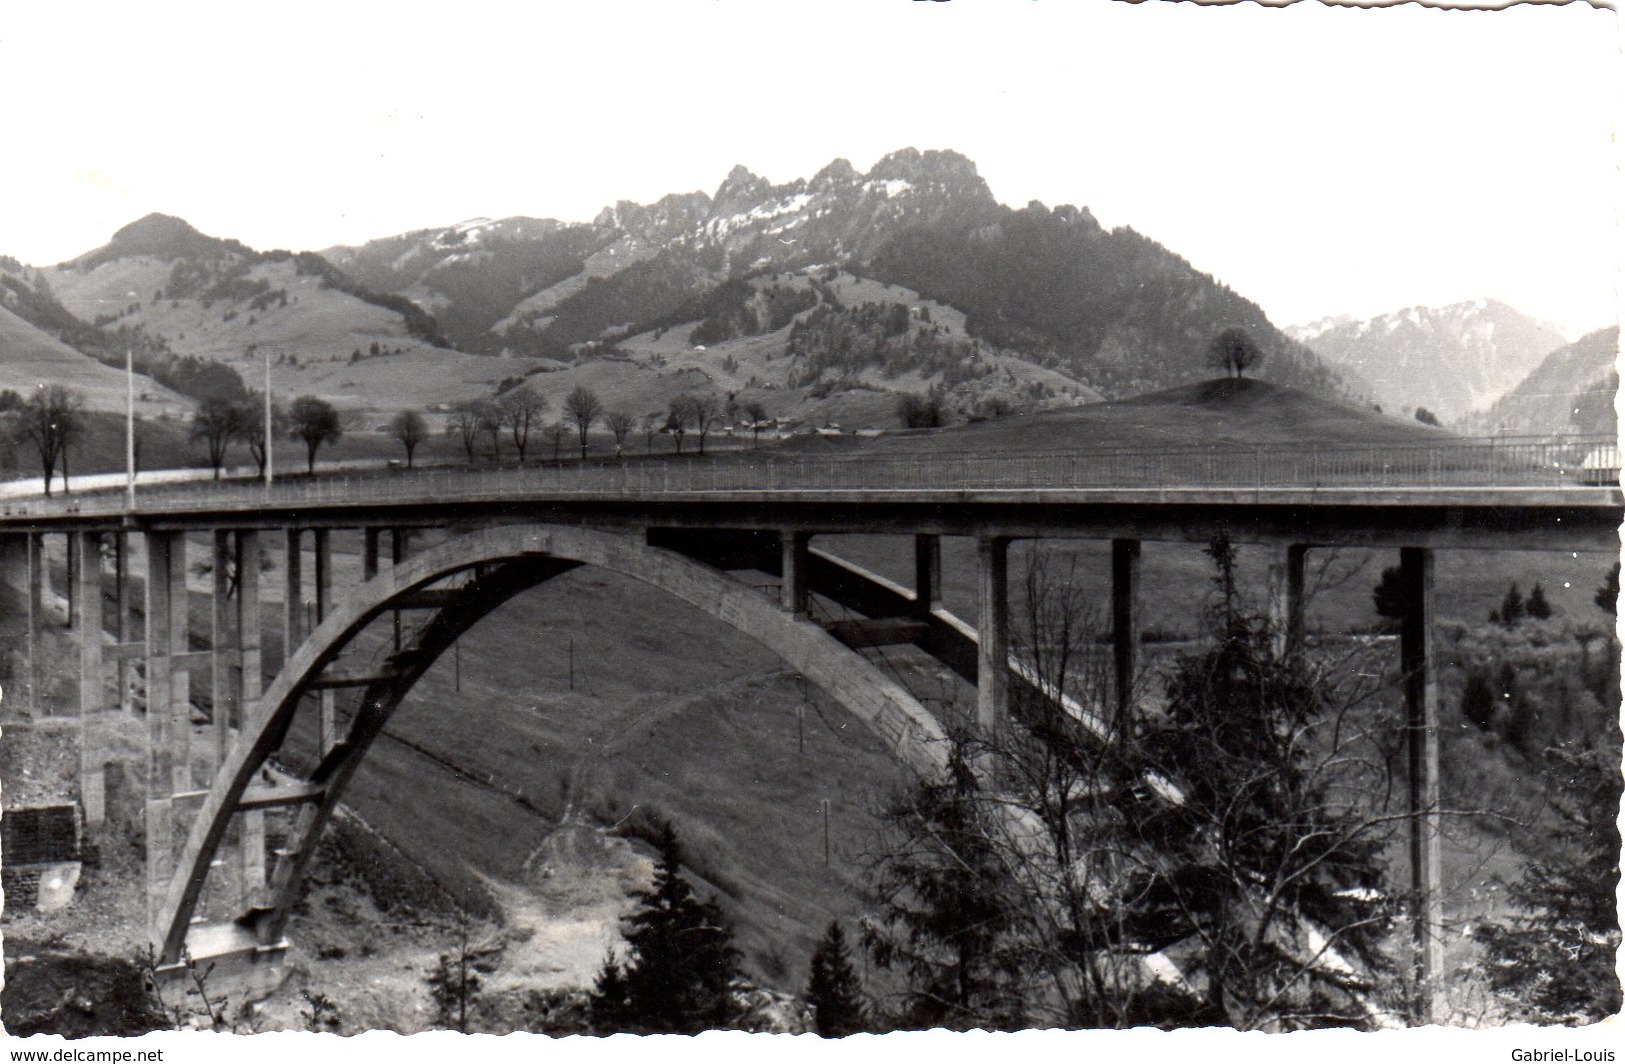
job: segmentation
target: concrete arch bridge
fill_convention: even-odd
[[[1301,636],[1305,554],[1316,547],[1393,548],[1400,558],[1407,609],[1401,635],[1413,819],[1411,886],[1426,903],[1417,946],[1424,983],[1440,976],[1437,698],[1431,649],[1433,556],[1438,549],[1614,551],[1624,506],[1619,489],[1552,477],[1440,487],[1444,458],[1418,460],[1413,483],[1203,485],[1195,468],[1180,486],[1091,485],[1038,459],[991,485],[967,462],[905,485],[865,482],[860,468],[762,469],[694,462],[504,473],[479,477],[437,473],[301,479],[270,485],[189,485],[141,492],[0,503],[0,561],[11,584],[27,591],[29,636],[21,695],[43,713],[38,645],[47,605],[47,537],[66,538],[70,621],[78,631],[82,803],[92,832],[107,819],[103,742],[91,721],[109,710],[133,711],[129,678],[135,662],[144,666],[149,788],[145,800],[149,932],[167,965],[183,957],[275,963],[286,949],[283,930],[321,831],[370,745],[412,686],[465,631],[512,596],[581,565],[608,568],[675,596],[756,639],[870,726],[903,764],[927,773],[944,763],[944,724],[856,650],[895,643],[918,646],[976,685],[978,725],[1004,727],[1015,686],[1032,682],[1010,658],[1007,559],[1012,540],[1066,538],[1111,541],[1112,654],[1119,710],[1126,710],[1137,663],[1142,541],[1206,542],[1218,530],[1271,552],[1269,599],[1283,641]],[[905,587],[815,549],[816,536],[855,533],[905,536],[913,543],[914,579]],[[941,607],[940,537],[967,536],[977,542],[977,616],[963,621]],[[317,762],[297,779],[270,769],[296,714],[308,699],[321,722]],[[282,552],[282,660],[267,661],[258,558],[269,548]],[[189,560],[207,563],[210,637],[196,650],[187,617]],[[333,542],[337,536],[359,536],[363,579],[341,596],[332,579]],[[862,618],[821,626],[807,612],[814,592]],[[212,720],[199,732],[190,725],[194,676],[211,691]],[[735,576],[743,569],[779,577],[776,599]],[[139,633],[130,603],[133,570],[141,570],[145,610]],[[437,545],[409,553],[411,535],[428,529],[443,537]],[[389,628],[383,652],[372,652],[379,624]],[[268,845],[267,816],[287,825]]]

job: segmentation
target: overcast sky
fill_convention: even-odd
[[[1105,225],[1133,225],[1261,305],[1279,325],[1492,295],[1576,334],[1615,321],[1616,160],[1609,135],[1621,86],[1614,13],[1577,5],[1486,12],[1232,7],[1094,0],[774,2],[769,1],[346,3],[9,5],[0,27],[0,66],[7,92],[0,163],[0,253],[50,265],[102,244],[117,227],[153,210],[182,216],[204,231],[264,248],[318,249],[481,216],[527,215],[586,221],[608,202],[716,187],[736,162],[779,182],[809,175],[838,155],[865,169],[896,147],[951,148],[970,156],[1001,202],[1087,205]]]

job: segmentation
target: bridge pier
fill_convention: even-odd
[[[314,617],[313,628],[321,624],[329,612],[332,582],[332,562],[330,529],[318,528],[312,531],[314,570]],[[336,694],[332,689],[322,689],[318,695],[318,748],[323,757],[338,742],[337,727]]]
[[[80,795],[86,826],[94,831],[105,822],[105,758],[100,717],[105,701],[103,668],[101,578],[101,534],[94,532],[79,532],[72,535],[72,546],[77,548],[80,634],[80,687],[79,698],[80,720]]]
[[[928,617],[941,602],[941,552],[940,535],[923,533],[915,535],[915,595],[913,612],[918,617]]]
[[[114,640],[121,647],[130,642],[131,628],[129,583],[130,549],[129,533],[119,531],[112,533],[115,613]],[[117,704],[122,712],[131,713],[134,708],[131,686],[132,670],[129,659],[121,654],[116,661],[115,674],[118,695]]]
[[[1301,649],[1304,623],[1304,583],[1307,546],[1294,544],[1276,554],[1269,563],[1268,576],[1268,611],[1274,650],[1277,657],[1285,657]]]
[[[43,534],[30,532],[27,537],[26,559],[27,571],[27,612],[28,705],[31,712],[36,715],[44,711],[42,685],[42,636],[44,621],[43,601],[48,579]]]
[[[148,768],[145,816],[149,931],[153,941],[163,941],[162,911],[163,899],[174,873],[172,840],[174,836],[173,807],[175,756],[171,658],[173,568],[177,532],[147,532],[146,537],[146,629]]]
[[[262,660],[262,620],[259,571],[260,534],[257,530],[237,532],[234,545],[237,577],[236,635],[238,660],[236,701],[238,738],[246,737],[251,720],[255,718],[264,682]],[[265,831],[263,810],[247,810],[238,815],[238,849],[239,903],[243,912],[260,904],[265,875]]]
[[[1412,924],[1417,1023],[1442,1023],[1443,929],[1439,798],[1440,794],[1438,695],[1432,649],[1434,556],[1431,549],[1416,547],[1401,548],[1401,582],[1405,603],[1400,642],[1406,716],[1410,871],[1413,906]]]
[[[781,607],[785,612],[802,615],[808,611],[808,578],[810,533],[797,530],[785,530],[780,533],[782,558],[781,579]]]
[[[1129,726],[1134,706],[1134,683],[1139,669],[1141,621],[1140,591],[1141,575],[1141,541],[1137,539],[1113,539],[1111,545],[1111,608],[1116,728],[1121,729]]]
[[[1010,713],[1008,584],[1007,574],[1009,537],[981,536],[977,542],[978,572],[978,657],[977,728],[987,738],[995,738],[1006,728]]]

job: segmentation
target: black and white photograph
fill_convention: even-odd
[[[1620,19],[1609,5],[1524,3],[1492,9],[1105,0],[123,3],[10,5],[0,18],[5,115],[0,175],[0,772],[5,1050],[97,1048],[163,1061],[480,1053],[511,1060],[937,1056],[1016,1052],[1197,1056],[1471,1052],[1492,1060],[1612,1060],[1619,1011],[1621,742],[1619,349]]]

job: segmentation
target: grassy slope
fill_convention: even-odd
[[[981,454],[1082,449],[1148,450],[1208,446],[1233,448],[1313,443],[1334,446],[1394,445],[1451,439],[1450,433],[1414,421],[1348,406],[1263,381],[1219,379],[1132,398],[873,440],[863,446],[878,454],[966,451]]]
[[[320,395],[342,408],[366,411],[381,421],[397,410],[490,395],[497,381],[533,366],[530,360],[500,360],[437,349],[408,334],[401,315],[323,286],[319,277],[298,275],[292,262],[255,265],[248,275],[287,292],[289,303],[255,310],[245,301],[152,300],[152,294],[167,284],[171,264],[147,257],[129,257],[105,263],[87,272],[58,268],[47,271],[50,284],[68,308],[87,321],[104,311],[139,302],[140,310],[119,320],[165,338],[173,351],[232,364],[252,388],[263,380],[263,354],[247,354],[250,344],[297,356],[299,365],[273,363],[271,388],[278,396]],[[386,351],[401,348],[403,353],[349,363],[355,349],[367,353],[375,341]]]
[[[124,373],[101,363],[64,344],[0,306],[0,389],[13,389],[26,397],[41,383],[66,385],[82,394],[89,410],[121,410],[125,409],[127,382]],[[176,416],[190,409],[191,401],[143,376],[138,376],[136,383],[137,413],[144,417],[154,417],[166,412]]]

